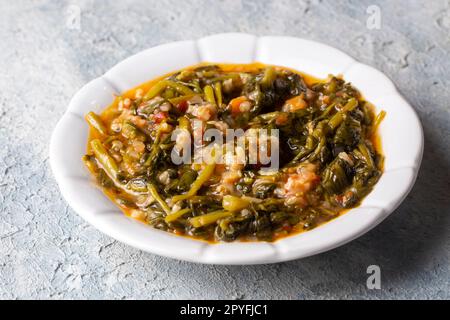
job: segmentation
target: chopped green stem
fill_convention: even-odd
[[[185,208],[173,213],[168,214],[165,218],[165,221],[168,223],[174,222],[175,221],[182,217],[184,215],[192,211],[191,210],[190,208]]]
[[[176,105],[184,101],[186,101],[194,97],[200,95],[196,93],[192,94],[190,94],[168,99],[168,100],[172,105]]]
[[[358,106],[358,101],[354,98],[350,98],[352,99],[349,99],[345,106],[330,119],[328,123],[331,129],[335,130],[342,122],[344,119],[344,114],[353,110]]]
[[[216,105],[216,103],[214,95],[214,91],[212,87],[208,85],[206,86],[205,86],[203,90],[204,90],[206,101],[207,101],[212,104]]]
[[[218,211],[211,212],[203,215],[194,217],[189,219],[189,223],[194,227],[197,228],[209,225],[215,223],[219,220],[233,215],[233,212],[226,211],[222,210],[218,210]]]
[[[158,192],[156,188],[153,184],[149,183],[147,185],[148,192],[149,190],[149,195],[151,195],[167,215],[171,214],[171,210],[167,204],[161,197]]]
[[[374,123],[372,129],[372,134],[376,133],[377,130],[379,126],[385,117],[386,116],[386,112],[383,110],[377,114],[377,115],[374,121]]]
[[[330,104],[321,115],[321,117],[325,117],[324,118],[335,108],[336,104],[335,102],[334,102]]]
[[[285,112],[277,111],[273,111],[275,112],[264,113],[266,114],[261,114],[255,117],[250,123],[251,124],[256,124],[262,122],[268,122],[275,121],[278,116],[284,115],[289,116],[289,113]]]
[[[160,150],[161,130],[158,129],[157,133],[156,131],[156,136],[154,141],[151,147],[150,154],[145,163],[144,166],[149,167],[152,165],[152,164],[156,159],[158,155]]]
[[[190,95],[195,93],[188,87],[174,81],[168,80],[162,80],[155,85],[148,91],[144,97],[144,100],[148,100],[154,98],[164,90],[167,88],[171,88],[175,90],[179,93],[183,95]]]
[[[220,108],[223,102],[222,89],[222,87],[221,82],[217,82],[216,84],[215,82],[214,89],[215,95],[217,100],[217,104],[219,108]]]
[[[102,167],[108,175],[113,181],[116,181],[117,179],[118,174],[119,170],[117,165],[114,159],[110,156],[105,148],[102,144],[99,139],[93,139],[90,144],[96,158]]]
[[[308,159],[311,161],[313,161],[317,159],[319,157],[320,153],[325,145],[326,144],[326,140],[325,136],[322,136],[320,139],[318,144],[313,153],[311,153]]]
[[[103,136],[106,136],[108,133],[107,129],[100,117],[101,116],[99,116],[93,112],[89,112],[85,117],[86,120],[92,128],[96,130],[96,132],[97,132]]]
[[[223,198],[222,205],[225,210],[234,212],[237,211],[241,210],[248,207],[250,203],[251,202],[247,199],[240,197],[229,195],[225,195]]]
[[[181,195],[177,195],[172,198],[172,202],[175,203],[182,200],[188,199],[195,195],[205,182],[207,182],[210,178],[214,172],[215,167],[215,163],[213,163],[206,165],[206,166],[198,176],[196,180],[193,183],[190,189],[187,193]]]
[[[297,161],[302,159],[307,156],[312,152],[314,151],[314,148],[306,148],[297,153],[297,155],[292,159],[291,164],[297,162]]]
[[[263,88],[268,88],[272,86],[276,78],[276,72],[274,68],[272,67],[267,67],[264,72],[263,78],[262,79],[260,83]]]

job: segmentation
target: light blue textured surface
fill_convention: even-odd
[[[372,298],[449,298],[450,206],[450,93],[449,60],[450,1],[319,1],[246,1],[242,0],[212,1],[80,1],[76,3],[81,13],[80,30],[73,29],[69,19],[70,12],[76,12],[75,2],[15,0],[0,3],[0,208],[0,298],[229,298],[233,299]],[[72,95],[86,82],[100,75],[127,56],[154,45],[175,40],[192,39],[215,33],[231,31],[249,32],[258,35],[289,35],[320,41],[339,48],[361,61],[378,68],[390,76],[421,117],[425,133],[424,160],[415,188],[395,213],[371,232],[343,247],[306,259],[273,265],[251,266],[204,266],[172,260],[144,253],[117,242],[101,234],[78,217],[61,197],[49,168],[48,147],[51,131],[63,113]],[[373,264],[380,265],[382,274],[381,290],[367,290],[366,285],[366,268]],[[378,31],[366,28],[367,7],[377,5],[381,10],[382,26]]]

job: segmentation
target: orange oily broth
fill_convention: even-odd
[[[201,63],[168,73],[139,85],[125,92],[121,95],[116,97],[111,105],[110,105],[99,115],[105,126],[109,128],[112,122],[119,113],[118,106],[120,100],[128,98],[134,100],[137,90],[141,89],[144,94],[160,81],[182,70],[192,70],[202,66],[211,65],[211,63]],[[120,190],[116,190],[100,187],[107,197],[119,207],[126,216],[131,217],[134,209],[125,206],[118,203],[117,198],[119,197],[132,201],[136,201],[131,196]],[[213,63],[220,67],[223,72],[254,72],[262,68],[270,66],[259,62],[248,64],[224,64]],[[326,79],[321,79],[288,67],[274,66],[273,67],[289,70],[300,75],[303,79],[308,87],[317,83],[326,82]],[[308,231],[310,229],[304,229],[299,223],[288,231],[284,232],[275,233],[273,240],[274,241]],[[374,132],[370,139],[374,148],[379,155],[383,155],[381,139],[378,132]],[[99,139],[103,142],[105,139],[99,135],[96,131],[90,128],[88,138],[87,153],[91,153],[90,141],[94,139]],[[336,216],[330,219],[325,219],[317,224],[314,229],[341,216],[357,206],[349,209],[341,209]],[[188,238],[192,238],[210,243],[220,243],[213,239],[206,239],[187,235],[175,229],[174,234]],[[238,241],[244,242],[255,241],[260,241],[251,236],[240,237]],[[374,114],[376,108],[369,102],[370,111]],[[146,223],[146,219],[133,217],[136,220]],[[124,141],[123,135],[118,135],[117,139]],[[361,93],[360,100],[366,101]],[[383,163],[380,168],[383,173]]]

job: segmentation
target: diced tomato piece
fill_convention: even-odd
[[[340,204],[344,203],[343,202],[343,198],[344,199],[343,195],[336,195],[335,197],[335,201]]]
[[[290,112],[294,112],[298,110],[303,109],[307,107],[307,104],[305,100],[304,101],[304,97],[303,92],[301,95],[297,96],[294,97],[286,101],[284,107],[283,105],[283,110],[286,111]]]
[[[155,123],[160,123],[166,119],[168,118],[168,116],[167,112],[160,112],[156,113],[153,117],[153,121],[154,119]]]
[[[177,108],[180,112],[184,113],[186,112],[188,108],[188,104],[187,100],[185,100],[181,101],[177,106]]]
[[[277,117],[275,120],[276,125],[283,125],[287,123],[288,121],[288,117],[287,115],[283,113],[278,116]]]
[[[247,97],[245,96],[242,96],[235,98],[230,101],[229,106],[230,104],[232,114],[237,114],[241,112],[240,110],[240,106],[243,102],[247,101]]]

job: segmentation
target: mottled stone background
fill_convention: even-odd
[[[374,0],[354,1],[313,0],[309,1],[178,1],[45,1],[1,0],[0,8],[0,298],[143,298],[147,299],[186,298],[277,299],[330,298],[334,299],[361,298],[449,298],[450,204],[450,76],[450,1],[378,1]],[[102,74],[119,61],[146,48],[169,41],[198,38],[216,32],[239,31],[262,35],[290,35],[320,41],[339,48],[359,60],[382,70],[394,80],[400,90],[419,113],[425,132],[425,151],[423,164],[416,185],[404,203],[382,224],[364,236],[338,249],[302,260],[272,265],[250,266],[207,266],[172,260],[141,252],[111,239],[87,224],[62,199],[49,168],[48,147],[52,130],[65,110],[72,95],[88,81]],[[367,290],[366,285],[366,267],[372,264],[380,265],[382,273],[382,290]],[[382,24],[379,30],[366,28],[367,8],[376,4],[381,10]],[[74,8],[81,10],[80,30],[74,29],[69,17]]]

